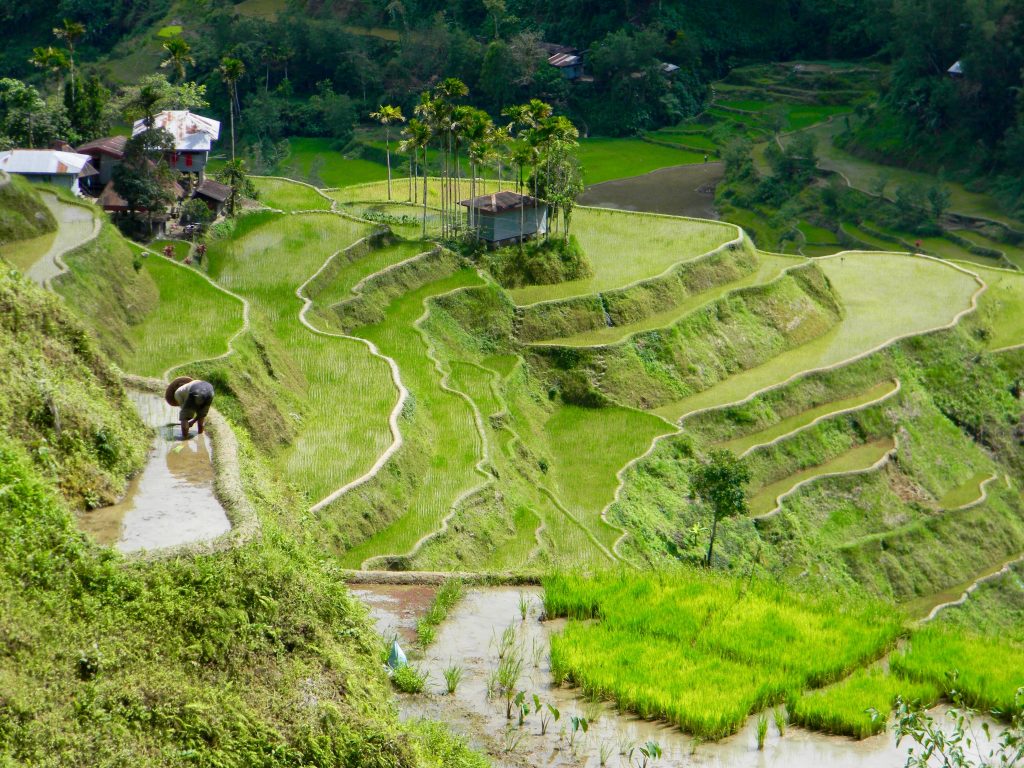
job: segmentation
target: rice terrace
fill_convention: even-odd
[[[547,15],[511,0],[426,23],[419,4],[345,10],[297,1],[165,2],[129,15],[109,45],[65,3],[4,15],[57,42],[16,34],[31,70],[0,59],[0,360],[0,765],[481,767],[830,766],[1024,766],[1024,198],[1013,154],[1024,124],[1012,116],[983,125],[953,115],[952,102],[1013,112],[979,83],[982,49],[1006,55],[984,72],[1017,94],[1024,59],[1000,35],[1023,24],[1011,10],[973,9],[971,42],[935,75],[910,43],[923,15],[936,47],[949,20],[914,0],[889,0],[895,32],[862,28],[819,45],[771,36],[812,34],[806,18],[735,7],[745,42],[727,43],[678,2],[578,22],[580,43]]]

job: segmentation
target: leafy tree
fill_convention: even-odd
[[[487,96],[491,106],[499,112],[512,97],[514,92],[514,85],[509,75],[514,69],[516,63],[509,45],[503,41],[496,39],[489,44],[483,59],[479,77],[480,91]]]
[[[88,140],[106,134],[109,128],[111,115],[108,107],[111,97],[110,91],[103,86],[98,77],[93,75],[83,83],[81,79],[74,83],[70,83],[65,85],[64,105],[72,130],[82,139]]]
[[[191,224],[206,224],[213,220],[214,214],[203,200],[196,198],[191,198],[182,204],[179,218],[182,223]]]
[[[392,200],[391,187],[392,177],[390,155],[390,133],[392,124],[405,122],[405,118],[402,113],[401,108],[397,106],[387,105],[380,105],[375,112],[370,113],[370,118],[375,120],[385,127],[386,137],[387,181],[388,200]]]
[[[175,85],[170,83],[163,74],[152,74],[144,77],[136,84],[123,88],[113,102],[113,108],[129,122],[139,119],[145,120],[147,125],[151,125],[156,113],[166,109],[189,110],[198,110],[209,106],[206,96],[206,86],[191,82],[186,82]]]
[[[177,75],[180,82],[185,80],[187,66],[195,66],[195,60],[192,55],[189,43],[183,37],[175,36],[166,41],[163,45],[163,49],[167,52],[167,58],[159,64],[163,68],[171,68]]]
[[[229,107],[231,138],[232,161],[235,161],[235,114],[238,103],[237,85],[245,72],[245,64],[239,59],[226,56],[221,59],[219,70],[221,78],[227,87],[229,96]]]
[[[950,192],[942,183],[930,186],[927,192],[928,203],[933,217],[937,220],[941,218],[948,208],[950,203]]]
[[[494,39],[499,40],[499,21],[504,16],[506,9],[506,5],[505,0],[483,0],[484,9],[493,17],[494,33]]]
[[[69,61],[67,55],[59,49],[51,46],[33,48],[33,53],[29,60],[31,64],[47,73],[53,77],[58,90],[63,71],[69,67]]]
[[[43,142],[49,140],[47,126],[53,123],[53,116],[48,114],[49,109],[37,90],[21,81],[13,78],[1,78],[0,86],[0,134],[8,138],[13,145],[25,145],[35,147],[37,137]]]
[[[175,199],[171,190],[175,174],[163,161],[163,157],[174,150],[174,137],[163,128],[147,128],[126,141],[124,160],[113,169],[113,179],[116,190],[126,201],[131,212],[142,210],[147,212],[151,231],[153,213],[163,209]]]
[[[243,159],[233,159],[225,164],[223,168],[215,174],[215,178],[222,183],[232,187],[228,202],[228,212],[231,217],[235,215],[239,198],[244,197],[255,199],[258,194],[256,187],[248,175],[248,167]]]
[[[746,496],[746,487],[750,480],[749,468],[729,450],[716,450],[711,452],[706,463],[700,465],[691,479],[692,490],[701,501],[709,507],[712,515],[712,524],[705,562],[706,567],[711,567],[718,522],[726,518],[746,513],[748,508]]]

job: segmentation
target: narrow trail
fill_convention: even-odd
[[[102,219],[88,202],[74,203],[62,200],[57,194],[44,190],[39,190],[44,202],[57,219],[58,227],[55,238],[49,249],[25,272],[25,276],[45,289],[52,290],[53,280],[68,272],[69,268],[63,259],[66,254],[93,241],[100,233],[102,226]],[[88,220],[91,224],[91,229],[84,223]]]

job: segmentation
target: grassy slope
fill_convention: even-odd
[[[331,202],[309,186],[286,180],[264,177],[254,177],[253,181],[259,194],[258,201],[269,207],[285,211],[308,210],[328,210],[331,206]]]
[[[53,215],[29,182],[19,176],[8,176],[0,188],[0,258],[5,259],[23,271],[48,249],[53,240],[57,225]]]

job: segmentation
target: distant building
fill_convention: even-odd
[[[53,184],[67,189],[76,194],[80,194],[79,180],[97,174],[92,166],[88,155],[49,149],[15,149],[0,152],[0,170],[20,175],[33,182]]]
[[[125,136],[114,136],[94,140],[79,146],[76,151],[81,154],[89,155],[93,166],[98,172],[96,176],[89,179],[88,186],[96,190],[104,188],[111,179],[114,167],[124,159],[124,151],[127,140]]]
[[[204,171],[213,142],[219,139],[220,122],[184,110],[168,110],[159,113],[155,116],[153,127],[167,130],[174,139],[174,151],[168,154],[166,159],[170,167],[182,172],[197,174],[201,181],[204,176]],[[148,130],[145,121],[140,119],[134,123],[133,136]]]
[[[550,65],[558,69],[564,79],[572,81],[581,78],[584,72],[583,59],[582,54],[576,49],[568,46],[546,43],[541,43],[541,47],[548,56],[547,60]]]
[[[661,62],[661,70],[664,75],[669,76],[673,76],[679,71],[680,67],[676,65],[669,62]]]
[[[475,228],[480,238],[492,245],[500,245],[546,233],[548,222],[548,207],[546,203],[532,197],[509,191],[504,191],[461,201],[459,204],[467,208],[467,224],[471,229]]]
[[[964,75],[964,71],[962,66],[962,62],[958,59],[953,65],[948,68],[947,72],[953,79],[962,78]]]
[[[192,197],[203,200],[211,211],[217,216],[221,215],[231,195],[231,187],[209,179],[206,179],[194,190]]]

